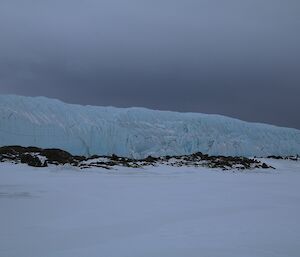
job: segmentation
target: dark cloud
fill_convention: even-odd
[[[184,1],[156,0],[149,1],[135,0],[85,0],[43,0],[1,0],[0,5],[0,93],[12,93],[26,95],[43,95],[57,98],[74,103],[121,106],[142,106],[150,108],[223,114],[251,121],[259,121],[300,128],[300,118],[298,114],[300,89],[300,2],[295,0],[229,0],[225,1],[217,0]]]

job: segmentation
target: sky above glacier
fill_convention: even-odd
[[[178,111],[187,111],[222,114],[250,121],[266,122],[300,129],[300,42],[300,0],[294,0],[125,0],[26,0],[0,0],[0,94],[40,95],[57,98],[72,103],[119,106],[120,107],[137,106]]]

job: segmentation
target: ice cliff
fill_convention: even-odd
[[[114,154],[136,158],[145,157],[149,155],[157,156],[164,155],[177,155],[188,154],[199,151],[213,155],[265,156],[270,155],[291,155],[300,154],[300,130],[285,128],[264,124],[250,123],[235,119],[217,115],[211,115],[196,113],[182,113],[152,110],[141,108],[124,108],[84,106],[63,103],[58,100],[41,97],[26,97],[11,95],[0,95],[0,146],[9,145],[35,146],[45,148],[58,148],[66,150],[73,154],[84,155],[100,154],[107,155]]]

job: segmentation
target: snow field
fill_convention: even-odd
[[[217,256],[230,257],[298,257],[300,253],[300,161],[262,160],[277,168],[276,170],[258,170],[246,172],[238,172],[199,168],[179,168],[162,166],[143,169],[121,168],[117,170],[90,169],[81,171],[68,166],[63,167],[33,168],[23,165],[0,163],[0,257],[80,257],[84,256],[129,257],[145,257],[162,256],[166,257],[199,256],[213,257]]]

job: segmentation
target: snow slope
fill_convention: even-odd
[[[0,257],[80,257],[84,256],[95,257],[147,257],[160,256],[167,257],[198,256],[213,257],[298,257],[300,252],[300,162],[277,160],[262,160],[278,169],[274,170],[259,170],[248,172],[232,172],[200,168],[153,167],[146,169],[132,169],[122,168],[112,171],[96,169],[82,171],[69,167],[31,168],[25,165],[0,164]]]
[[[74,154],[84,155],[101,154],[109,155],[114,153],[118,155],[137,158],[148,156],[188,154],[199,151],[213,155],[242,155],[246,156],[287,155],[300,154],[300,131],[295,129],[283,128],[264,124],[250,123],[218,115],[210,115],[195,113],[180,113],[164,111],[157,111],[141,108],[123,108],[84,106],[67,104],[57,100],[40,97],[34,98],[9,95],[0,95],[0,146],[9,145],[37,146],[44,148],[58,148],[66,150]]]

